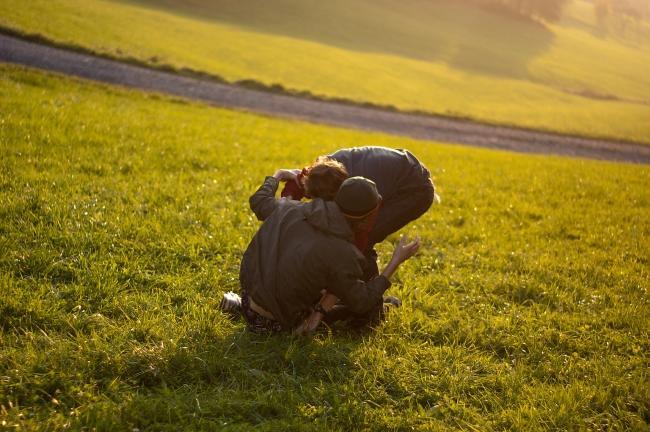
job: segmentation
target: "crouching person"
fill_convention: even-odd
[[[429,209],[433,202],[440,202],[429,171],[422,162],[407,150],[381,147],[358,147],[356,148],[342,149],[328,156],[319,156],[312,165],[301,170],[283,170],[287,181],[281,195],[299,200],[303,197],[331,199],[338,189],[331,189],[330,178],[340,176],[344,178],[358,176],[367,178],[373,181],[382,197],[382,203],[375,216],[367,223],[365,229],[356,231],[356,245],[368,259],[367,273],[364,277],[367,281],[378,274],[377,254],[374,248],[375,244],[382,242],[385,238],[420,217]]]
[[[320,199],[304,202],[274,198],[284,173],[279,171],[272,177],[267,177],[262,185],[250,199],[251,209],[263,223],[245,251],[240,267],[241,309],[250,330],[255,332],[309,330],[313,329],[313,322],[306,326],[304,321],[311,318],[315,310],[325,317],[332,304],[320,301],[324,297],[335,298],[357,317],[372,313],[382,304],[383,294],[390,286],[390,278],[400,264],[415,254],[419,247],[419,239],[410,243],[400,242],[390,262],[379,277],[367,282],[362,281],[364,257],[354,245],[354,227],[362,225],[365,218],[375,213],[381,201],[374,182],[361,177],[348,178],[342,184],[333,202]]]

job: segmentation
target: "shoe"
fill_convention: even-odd
[[[237,294],[231,291],[224,293],[224,294],[219,306],[220,310],[225,313],[229,314],[234,317],[239,317],[242,311],[241,308],[241,297]]]
[[[395,307],[400,307],[402,306],[402,302],[399,298],[392,296],[384,296],[383,299],[383,303],[386,305],[394,306]]]

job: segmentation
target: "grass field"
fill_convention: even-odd
[[[231,81],[252,80],[327,97],[335,97],[480,120],[584,135],[626,139],[650,144],[650,23],[630,24],[625,32],[602,33],[594,23],[591,3],[574,0],[561,23],[543,26],[444,1],[407,0],[396,3],[389,0],[335,0],[324,2],[307,2],[296,0],[276,0],[272,7],[260,0],[144,0],[136,2],[93,0],[0,0],[0,26],[22,32],[39,34],[51,40],[82,47],[119,58],[135,58],[148,63],[204,71]]]
[[[231,111],[69,79],[4,65],[0,72],[0,429],[11,430],[212,430],[439,430],[568,429],[647,430],[650,420],[649,333],[650,172],[649,167],[495,152],[329,128]],[[422,252],[402,268],[390,292],[405,301],[377,331],[365,335],[324,333],[311,339],[249,335],[241,322],[233,323],[216,309],[222,292],[238,288],[238,266],[243,251],[258,226],[246,202],[266,174],[278,167],[298,167],[316,155],[354,144],[409,148],[430,167],[444,202],[404,231],[423,237]],[[386,260],[394,237],[380,247],[380,259]]]

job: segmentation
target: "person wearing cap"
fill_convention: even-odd
[[[373,181],[356,176],[340,182],[334,200],[313,199],[307,203],[275,197],[280,181],[287,179],[285,171],[281,170],[269,176],[249,200],[251,208],[262,224],[245,251],[240,267],[241,309],[250,330],[257,332],[299,330],[316,309],[322,314],[327,314],[330,305],[321,301],[326,291],[356,315],[371,314],[382,304],[384,292],[390,287],[390,279],[401,263],[415,254],[419,247],[419,238],[409,243],[405,238],[396,247],[392,258],[381,275],[368,282],[362,280],[362,256],[354,244],[354,228],[364,223],[365,218],[378,208],[381,198]]]
[[[283,177],[287,180],[281,196],[299,200],[305,197],[329,199],[336,192],[332,188],[328,178],[342,176],[360,176],[371,180],[375,183],[382,200],[380,207],[371,220],[367,221],[365,229],[356,233],[356,245],[368,259],[369,268],[366,275],[368,279],[378,274],[376,261],[377,255],[374,249],[375,244],[382,242],[385,238],[420,217],[429,209],[433,202],[440,202],[428,169],[408,150],[372,146],[342,149],[328,156],[319,156],[313,164],[302,170],[283,170]]]

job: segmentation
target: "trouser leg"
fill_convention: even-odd
[[[328,312],[323,321],[328,325],[332,325],[337,322],[345,321],[347,326],[354,328],[360,328],[366,326],[373,326],[379,324],[384,317],[384,310],[383,301],[380,301],[367,312],[363,314],[358,314],[354,313],[346,306],[342,304],[337,304]]]
[[[386,202],[380,210],[375,225],[369,235],[368,249],[365,253],[366,262],[363,269],[364,273],[363,277],[366,282],[379,275],[379,270],[377,262],[377,254],[373,245],[382,241],[389,235],[397,231],[412,221],[420,217],[429,209],[433,202],[434,196],[434,190],[432,182],[428,181],[419,188],[406,189],[396,197]]]
[[[396,194],[396,196],[384,202],[379,212],[376,223],[369,235],[369,248],[382,241],[389,235],[397,231],[412,221],[420,217],[429,209],[433,202],[434,196],[434,190],[433,185],[429,180],[420,186],[415,188],[406,188]]]

